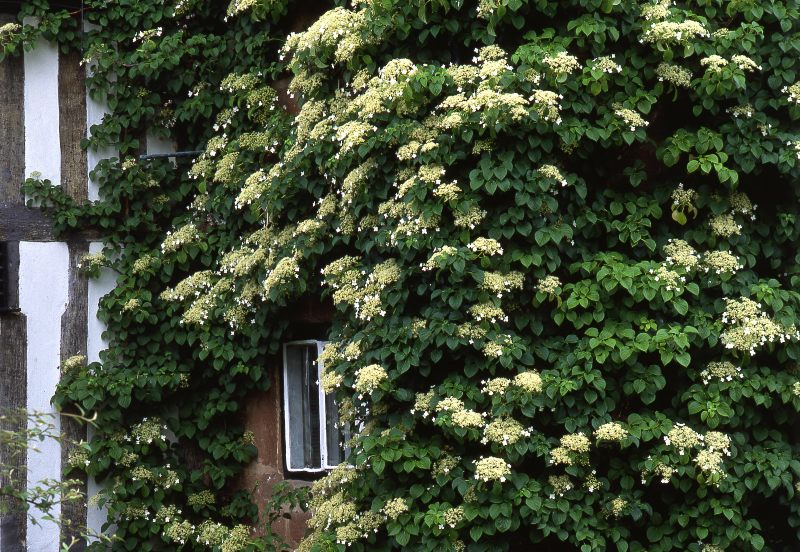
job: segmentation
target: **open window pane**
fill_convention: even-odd
[[[339,420],[338,408],[335,402],[332,394],[325,396],[326,422],[326,431],[327,467],[334,467],[342,463],[345,459],[349,450],[343,445],[350,440],[349,426],[342,424]]]
[[[287,462],[289,470],[319,470],[322,466],[322,457],[320,431],[320,393],[318,381],[317,346],[314,342],[310,344],[288,344],[285,348],[285,406],[288,417],[286,443],[289,452]]]
[[[314,341],[304,341],[284,344],[284,414],[286,460],[288,471],[319,471],[332,468],[344,462],[350,451],[344,445],[350,440],[350,426],[340,424],[338,408],[332,395],[325,395],[319,383],[323,367],[318,360],[324,342]]]

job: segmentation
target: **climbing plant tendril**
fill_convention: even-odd
[[[800,523],[800,446],[796,424],[800,400],[799,306],[800,110],[798,7],[795,2],[715,1],[637,3],[618,0],[361,1],[332,7],[296,32],[279,34],[291,3],[234,1],[223,22],[211,2],[98,4],[88,15],[104,25],[86,37],[100,68],[92,83],[109,94],[112,113],[99,138],[120,148],[121,160],[102,164],[103,202],[75,207],[45,183],[28,181],[27,191],[53,207],[65,227],[92,222],[109,234],[107,262],[121,272],[117,288],[103,303],[112,343],[102,363],[73,371],[58,390],[57,402],[98,411],[103,429],[91,442],[89,473],[109,478],[109,508],[127,549],[257,546],[237,524],[254,514],[245,493],[219,494],[254,453],[238,421],[245,393],[267,386],[266,368],[282,341],[287,310],[302,297],[332,302],[336,310],[321,385],[337,395],[344,420],[359,429],[349,462],[312,486],[310,531],[300,550],[520,551],[525,550],[794,550]],[[135,161],[136,133],[161,121],[174,122],[173,137],[205,149],[191,167]],[[300,111],[288,116],[269,82],[283,71],[293,75],[289,88]]]

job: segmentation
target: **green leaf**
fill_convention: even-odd
[[[685,225],[687,222],[687,218],[685,215],[682,211],[672,211],[672,219],[682,225]]]

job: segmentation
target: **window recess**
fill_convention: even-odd
[[[344,461],[349,451],[343,446],[350,438],[349,427],[342,427],[339,422],[338,409],[332,395],[325,395],[320,384],[323,368],[318,359],[326,342],[307,340],[292,342],[284,344],[283,354],[284,424],[286,463],[288,472],[319,472],[333,468]]]
[[[18,253],[18,243],[0,241],[0,313],[5,312],[13,312],[19,310],[17,289]]]

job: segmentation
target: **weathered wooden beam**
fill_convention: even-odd
[[[14,203],[0,203],[0,241],[30,241],[55,240],[52,228],[52,221],[44,214],[40,210],[28,208],[23,205]]]
[[[81,148],[81,142],[86,134],[86,99],[85,72],[81,64],[81,53],[76,51],[65,54],[60,54],[58,79],[59,113],[61,156],[61,184],[64,191],[79,203],[86,202],[88,193],[87,152]]]
[[[51,218],[39,209],[27,207],[21,204],[5,203],[0,202],[0,241],[69,241],[75,239],[79,239],[91,241],[96,241],[100,239],[100,233],[94,230],[83,230],[72,232],[65,236],[57,237],[53,230]]]
[[[14,412],[18,414],[26,407],[27,401],[27,328],[25,316],[19,313],[1,313],[0,318],[0,412]],[[5,552],[25,552],[25,546],[27,530],[27,521],[25,511],[20,504],[6,503],[10,510],[6,515],[0,515],[0,551]],[[19,491],[24,491],[27,485],[26,472],[26,454],[12,454],[10,450],[0,445],[0,461],[17,467],[16,476],[6,480],[0,479],[0,486],[10,486]],[[0,428],[19,431],[26,429],[27,424],[26,417],[19,415],[12,415],[4,420],[0,420]]]
[[[21,205],[25,200],[20,187],[24,177],[24,64],[21,56],[10,56],[0,63],[0,203]],[[27,419],[19,414],[27,405],[27,328],[25,316],[19,313],[1,313],[0,318],[0,413],[10,414],[0,425],[5,429],[16,431],[25,430]],[[27,517],[21,504],[6,503],[7,514],[0,516],[0,549],[4,552],[24,552],[27,533]],[[27,487],[25,454],[14,454],[8,448],[0,446],[0,462],[15,466],[17,477],[12,477],[8,480],[0,480],[0,486],[9,486],[21,492]],[[13,260],[9,277],[9,293],[18,294],[18,243],[8,244],[8,251]],[[0,25],[14,21],[15,17],[8,13],[0,13]],[[0,214],[0,222],[5,218]]]
[[[9,56],[0,63],[0,203],[23,203],[24,199],[20,187],[24,178],[25,141],[24,116],[24,66],[22,56]],[[16,20],[11,15],[0,13],[0,25]]]
[[[77,269],[82,257],[89,252],[88,242],[76,242],[68,243],[69,257],[68,302],[61,319],[61,346],[60,357],[62,362],[75,355],[86,355],[88,332],[88,280],[85,274]],[[87,506],[84,501],[62,502],[61,518],[62,522],[61,535],[61,542],[67,544],[76,542],[70,550],[80,552],[85,549],[85,541],[80,540],[81,535],[87,524]],[[61,429],[63,437],[61,452],[62,473],[66,474],[70,469],[68,461],[70,452],[76,448],[78,443],[87,438],[86,427],[72,417],[61,416]],[[87,482],[85,474],[70,473],[69,478],[82,480],[82,489],[85,494]]]

